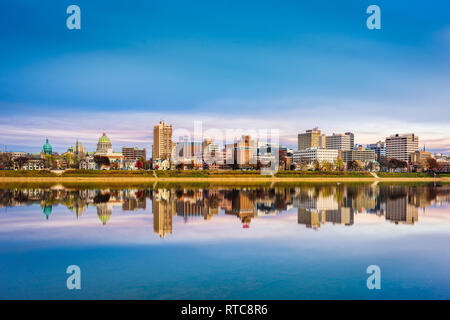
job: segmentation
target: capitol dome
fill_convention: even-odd
[[[46,142],[43,146],[42,150],[45,155],[52,155],[52,146],[49,144],[48,139],[49,138],[46,138]]]
[[[103,135],[99,138],[98,143],[109,143],[111,142],[108,136],[107,137],[105,132],[103,132]]]
[[[99,138],[97,146],[97,153],[101,153],[105,154],[109,152],[108,151],[112,150],[112,146],[111,142],[109,138],[106,134],[107,133],[103,132],[103,135]]]

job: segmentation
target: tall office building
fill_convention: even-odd
[[[395,159],[404,161],[409,162],[410,160],[411,154],[418,150],[419,141],[419,137],[412,133],[410,134],[403,134],[405,135],[396,134],[386,138],[386,157],[389,159]]]
[[[164,121],[160,121],[160,123],[154,126],[153,141],[153,160],[160,159],[167,160],[171,158],[172,148],[172,125],[167,125]]]
[[[298,134],[298,150],[302,150],[310,148],[316,148],[321,147],[320,145],[320,141],[321,131],[316,128],[313,129],[309,130],[308,131],[307,129],[305,133]]]
[[[348,135],[350,138],[350,147],[352,150],[355,146],[354,135],[354,133],[350,132],[346,132],[345,135]]]
[[[347,134],[337,134],[333,133],[331,136],[327,136],[326,139],[326,148],[329,149],[344,151],[352,149],[351,144],[351,136]]]
[[[246,167],[252,164],[256,164],[256,143],[251,137],[247,135],[243,135],[239,141],[234,144],[234,155],[235,163],[240,167]]]

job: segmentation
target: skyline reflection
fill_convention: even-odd
[[[106,227],[113,217],[114,208],[131,213],[140,210],[153,213],[153,233],[162,238],[173,233],[173,217],[179,217],[185,222],[195,218],[202,218],[207,221],[213,221],[218,215],[235,216],[243,229],[249,229],[253,220],[263,217],[271,218],[292,210],[297,210],[297,223],[311,229],[318,230],[325,224],[350,226],[355,225],[355,215],[364,213],[384,217],[385,221],[396,224],[414,225],[419,222],[419,211],[425,212],[426,208],[433,206],[444,206],[450,203],[450,185],[442,185],[338,184],[317,184],[288,187],[224,187],[192,188],[180,186],[168,188],[103,188],[93,189],[71,188],[60,185],[49,187],[18,188],[0,189],[0,208],[5,208],[34,205],[39,205],[45,219],[50,221],[54,206],[64,206],[75,215],[75,219],[81,219],[89,207],[95,207],[100,224]]]

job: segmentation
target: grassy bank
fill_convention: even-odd
[[[410,172],[401,173],[389,172],[380,172],[376,174],[380,177],[389,178],[403,178],[401,177],[408,178],[431,178],[434,176],[426,173]]]
[[[323,178],[372,178],[373,176],[368,172],[361,172],[341,171],[343,172],[337,171],[328,171],[330,172],[324,171],[280,171],[274,176],[279,177],[285,177],[289,178],[291,177],[296,178],[294,177],[307,178],[316,178],[314,177]]]
[[[325,172],[303,171],[279,171],[275,176],[261,175],[259,171],[196,171],[192,170],[166,171],[134,171],[112,170],[99,171],[89,170],[70,170],[60,174],[48,171],[8,171],[2,170],[0,173],[0,182],[66,182],[83,183],[87,182],[102,183],[128,183],[132,182],[145,183],[152,183],[164,181],[176,183],[191,182],[216,182],[232,184],[242,182],[249,183],[280,182],[312,182],[316,181],[320,182],[329,181],[401,181],[450,181],[450,175],[442,175],[437,179],[425,173],[378,173],[378,178],[373,177],[369,172]]]
[[[47,170],[0,170],[0,177],[57,177],[58,175]]]
[[[25,170],[20,170],[14,171],[4,170],[0,172],[0,177],[101,177],[105,178],[112,177],[133,177],[154,178],[156,173],[157,178],[168,178],[172,177],[181,178],[234,178],[238,177],[243,178],[267,178],[267,175],[262,175],[260,171],[254,170],[242,171],[244,170],[227,170],[221,171],[199,170],[187,170],[149,171],[137,170],[133,171],[119,170],[68,170],[61,174],[57,174],[46,170],[39,171]],[[363,177],[373,177],[367,172],[325,172],[303,171],[280,171],[275,174],[275,177],[304,177],[306,178],[321,177],[325,178],[330,177],[348,177],[352,178]]]

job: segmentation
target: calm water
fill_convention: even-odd
[[[450,260],[450,185],[307,184],[289,187],[266,186],[256,187],[223,187],[195,188],[182,186],[76,188],[59,185],[21,188],[4,186],[0,190],[0,299],[277,299],[450,299],[450,276],[448,272]],[[82,290],[67,290],[66,285],[66,267],[77,264],[81,269]],[[381,290],[368,290],[366,267],[377,264],[381,269]]]

